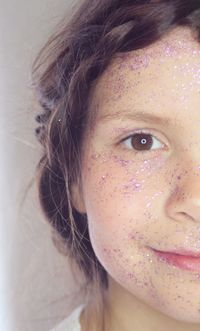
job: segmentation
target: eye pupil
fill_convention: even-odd
[[[153,143],[153,140],[151,135],[147,134],[137,134],[133,135],[133,136],[131,140],[132,146],[133,144],[134,149],[139,150],[150,149]]]

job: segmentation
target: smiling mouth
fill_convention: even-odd
[[[196,272],[200,272],[200,254],[183,250],[174,252],[166,252],[153,249],[152,250],[157,257],[168,264],[173,265],[183,270],[193,271]]]

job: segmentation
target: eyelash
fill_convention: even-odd
[[[158,141],[159,141],[163,148],[164,144],[162,142],[149,132],[142,131],[138,131],[124,138],[120,141],[120,143],[124,143],[127,140],[136,136],[137,135],[141,136],[143,135],[147,136],[151,136],[152,138],[157,140]],[[139,150],[135,149],[132,145],[132,149],[136,152],[134,153],[144,153],[152,151],[151,149],[149,150]],[[154,149],[152,150],[156,150],[158,149]],[[142,140],[142,137],[141,138]],[[153,143],[152,144],[153,146]]]

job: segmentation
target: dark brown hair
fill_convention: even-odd
[[[71,184],[79,180],[81,172],[81,166],[80,157],[83,144],[83,135],[92,115],[88,110],[89,101],[89,93],[95,81],[105,70],[115,54],[121,52],[126,52],[144,48],[159,39],[168,31],[178,25],[184,25],[192,28],[198,41],[200,41],[200,0],[86,0],[74,11],[70,20],[63,19],[56,31],[46,43],[35,60],[32,68],[33,86],[36,92],[38,102],[43,109],[42,113],[36,116],[36,121],[41,124],[36,130],[36,135],[43,148],[42,156],[37,168],[37,178],[39,198],[42,209],[53,230],[53,239],[57,247],[63,246],[70,258],[83,272],[88,283],[93,285],[96,279],[104,290],[108,287],[107,273],[96,257],[90,241],[86,214],[81,214],[73,207],[70,192]]]

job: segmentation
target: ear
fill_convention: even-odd
[[[70,189],[71,195],[71,199],[73,207],[80,213],[86,213],[86,209],[84,201],[83,194],[81,186],[78,182],[71,184],[71,191]]]

